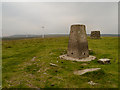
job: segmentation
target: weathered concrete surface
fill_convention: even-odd
[[[91,39],[100,39],[100,31],[91,31],[91,36],[90,34]]]
[[[89,57],[78,59],[80,58],[77,58],[71,57],[65,54],[65,55],[58,56],[61,58],[59,59],[61,59],[73,61],[82,62],[86,62],[91,61],[96,59],[96,57],[94,56],[89,55]]]
[[[92,69],[87,69],[75,71],[74,72],[75,75],[82,75],[88,72],[91,72],[100,70],[102,68],[90,68]]]
[[[110,64],[110,59],[104,58],[105,59],[100,59],[99,58],[98,63],[105,64]]]
[[[86,29],[85,25],[81,25],[77,24],[78,25],[72,25],[71,28],[70,32],[69,41],[67,55],[71,57],[78,58],[82,58],[89,57],[88,42],[87,40]]]

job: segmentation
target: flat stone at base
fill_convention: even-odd
[[[75,75],[82,75],[88,72],[96,71],[102,69],[100,68],[89,68],[91,69],[87,69],[75,71],[74,72]]]
[[[91,61],[96,59],[96,57],[94,56],[89,55],[89,57],[83,58],[82,59],[70,57],[66,55],[68,54],[63,55],[59,56],[61,60],[62,59],[73,61],[82,62],[86,62]]]
[[[110,59],[104,58],[105,59],[100,59],[99,58],[98,63],[105,64],[109,64],[110,63]]]

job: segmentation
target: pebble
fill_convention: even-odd
[[[51,63],[49,64],[52,66],[58,66],[58,65]]]
[[[89,82],[87,83],[91,85],[95,85],[98,84],[93,82],[93,81],[91,81]]]

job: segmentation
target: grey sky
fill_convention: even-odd
[[[44,26],[45,26],[45,33],[48,34],[53,33],[62,34],[60,33],[65,34],[69,33],[70,29],[70,25],[77,23],[84,24],[86,25],[86,29],[87,33],[89,33],[93,30],[99,30],[102,32],[100,33],[109,34],[117,34],[118,32],[118,3],[112,2],[95,2],[97,3],[93,2],[86,3],[78,2],[72,3],[74,2],[54,3],[50,2],[52,3],[44,2],[46,3],[38,2],[22,2],[16,3],[4,2],[2,6],[2,26],[3,36],[7,36],[17,34],[41,34],[43,33],[41,27]]]

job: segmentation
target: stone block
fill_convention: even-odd
[[[91,39],[100,39],[100,31],[91,31],[91,36],[90,34]]]

